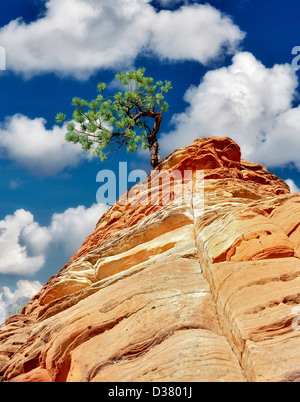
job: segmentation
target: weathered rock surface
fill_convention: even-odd
[[[0,332],[0,370],[2,381],[25,382],[195,381],[254,382],[300,381],[300,334],[298,322],[300,311],[300,195],[291,194],[286,183],[260,165],[241,160],[239,147],[229,138],[210,137],[196,140],[191,146],[177,150],[160,165],[159,176],[164,177],[165,172],[172,172],[174,181],[171,187],[171,200],[167,199],[166,183],[155,182],[153,177],[124,196],[101,218],[93,232],[67,265],[45,285],[24,309],[22,314],[10,318]],[[182,176],[189,191],[183,199],[178,198],[182,185]],[[204,184],[197,174],[184,176],[184,172],[204,170]],[[149,186],[156,203],[149,202]]]

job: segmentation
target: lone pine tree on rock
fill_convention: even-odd
[[[137,151],[139,144],[144,150],[149,149],[150,153],[150,162],[153,168],[160,163],[159,146],[157,136],[161,123],[163,112],[167,112],[169,105],[164,99],[164,95],[173,88],[170,81],[159,81],[155,83],[153,77],[145,77],[145,68],[141,68],[136,71],[116,74],[116,78],[121,84],[121,90],[111,96],[105,95],[106,83],[99,83],[97,89],[99,93],[96,99],[89,102],[80,98],[73,98],[72,105],[76,108],[73,114],[73,121],[68,123],[66,138],[67,142],[80,143],[85,151],[93,150],[93,155],[98,156],[104,161],[109,153],[117,151],[123,146],[127,147],[128,152]],[[55,120],[60,124],[66,121],[66,114],[58,113]]]

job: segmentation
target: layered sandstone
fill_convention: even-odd
[[[94,231],[66,266],[52,278],[24,309],[22,315],[11,317],[0,332],[0,369],[2,381],[23,382],[39,382],[182,381],[255,382],[300,381],[300,333],[297,322],[300,311],[300,195],[291,194],[286,183],[268,171],[265,167],[242,160],[239,147],[229,138],[210,137],[196,140],[191,146],[177,150],[161,163],[157,172],[162,177],[166,172],[173,173],[170,201],[166,198],[170,192],[163,191],[166,183],[152,185],[153,177],[123,196],[99,221]],[[182,176],[189,195],[181,199],[177,196],[182,188]],[[149,187],[157,202],[149,202]],[[197,175],[195,171],[203,171],[204,181]],[[191,175],[184,176],[185,171],[195,172]]]

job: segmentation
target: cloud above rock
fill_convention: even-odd
[[[300,156],[299,152],[300,144],[300,107],[292,106],[297,94],[298,80],[295,72],[289,64],[279,65],[277,64],[270,68],[265,66],[250,53],[246,52],[240,52],[233,57],[231,65],[207,72],[198,86],[193,86],[186,91],[184,98],[188,106],[184,112],[173,116],[172,122],[173,130],[166,134],[162,134],[160,143],[164,154],[168,154],[176,148],[190,144],[195,138],[209,136],[229,136],[240,145],[242,150],[242,155],[245,159],[266,164],[269,168],[274,167],[294,165],[300,170]]]
[[[34,21],[27,23],[20,18],[12,21],[0,29],[0,43],[7,51],[7,69],[28,77],[38,74],[52,72],[63,76],[70,75],[84,80],[100,68],[125,68],[133,66],[137,56],[144,52],[149,52],[159,58],[174,60],[194,60],[205,64],[225,52],[234,53],[244,37],[244,33],[238,28],[230,18],[208,4],[198,4],[186,5],[174,11],[164,10],[157,12],[148,0],[47,0],[45,13]]]
[[[33,214],[23,209],[18,210],[12,215],[7,215],[4,219],[0,221],[0,274],[4,274],[30,276],[38,272],[45,264],[51,246],[55,246],[66,259],[70,258],[82,244],[84,240],[94,229],[97,222],[108,207],[101,204],[95,204],[90,207],[79,206],[76,208],[70,208],[63,212],[53,214],[49,226],[42,227],[35,220]]]
[[[62,127],[55,125],[50,129],[46,128],[46,120],[42,118],[31,119],[21,114],[17,114],[6,118],[4,122],[0,125],[0,146],[1,156],[12,160],[28,170],[32,173],[39,176],[50,176],[62,171],[66,168],[72,168],[77,167],[79,163],[91,157],[89,153],[84,152],[79,144],[75,145],[65,141],[66,126]]]
[[[42,287],[41,283],[38,281],[19,280],[16,285],[16,289],[13,291],[7,286],[0,287],[0,325],[3,323],[5,319],[10,313],[7,311],[10,306],[18,309],[23,307],[23,304],[19,305],[25,300],[30,299],[38,293]],[[19,311],[15,311],[16,314]]]
[[[0,274],[20,275],[18,274],[32,275],[41,269],[45,262],[45,257],[42,253],[32,256],[28,255],[27,248],[19,243],[19,238],[21,231],[29,225],[33,224],[34,218],[30,212],[21,209],[16,211],[13,215],[9,215],[0,221]]]

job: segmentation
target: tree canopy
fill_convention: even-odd
[[[111,95],[106,95],[107,87],[105,83],[99,83],[97,87],[98,94],[95,99],[88,101],[77,97],[72,99],[72,104],[75,108],[73,115],[73,121],[67,124],[66,141],[80,144],[85,151],[93,150],[93,155],[100,157],[103,162],[111,152],[115,152],[123,146],[127,147],[127,152],[135,152],[140,145],[144,150],[149,149],[151,166],[155,167],[160,163],[159,148],[157,136],[161,123],[163,112],[167,112],[169,105],[164,99],[167,92],[172,89],[171,81],[156,81],[151,77],[145,76],[145,67],[137,70],[124,73],[118,73],[115,77],[120,83],[120,90]],[[55,120],[59,123],[65,123],[67,115],[58,113]]]

